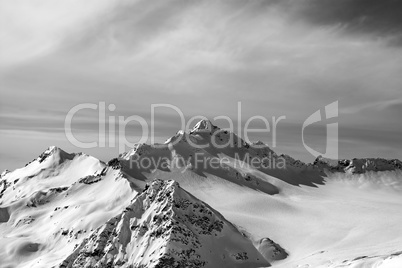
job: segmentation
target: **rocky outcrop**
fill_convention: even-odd
[[[402,170],[402,162],[397,159],[391,159],[391,160],[379,158],[355,158],[351,160],[346,159],[336,160],[332,160],[324,158],[320,156],[314,161],[313,165],[321,169],[330,171],[331,172],[342,172],[354,174],[361,174],[367,172],[391,171],[392,170]]]

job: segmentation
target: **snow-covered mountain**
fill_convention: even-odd
[[[57,147],[51,147],[23,168],[1,173],[0,181],[0,267],[265,267],[270,265],[277,267],[402,267],[402,230],[399,226],[402,219],[402,166],[400,160],[370,159],[339,160],[335,162],[319,157],[313,164],[306,164],[286,155],[278,155],[263,143],[248,144],[231,132],[219,128],[207,120],[201,120],[190,132],[180,131],[163,144],[150,145],[142,144],[106,163],[85,154],[68,153]]]
[[[0,235],[1,239],[0,248],[1,260],[0,267],[50,267],[56,265],[68,254],[73,251],[75,245],[78,244],[94,230],[112,217],[120,213],[137,193],[130,186],[130,184],[118,171],[108,167],[96,158],[83,154],[69,154],[56,147],[51,147],[23,168],[2,175],[0,185],[0,206],[2,212],[0,218]]]
[[[122,213],[110,219],[87,238],[81,244],[63,263],[61,267],[192,267],[255,267],[268,266],[269,264],[248,238],[241,233],[219,213],[181,188],[176,181],[154,180],[140,193]]]

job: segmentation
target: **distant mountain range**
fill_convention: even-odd
[[[231,132],[219,128],[207,120],[202,120],[189,132],[180,131],[163,144],[152,145],[142,144],[106,163],[83,153],[68,153],[57,147],[50,147],[23,168],[2,172],[0,179],[0,267],[269,267],[402,267],[402,214],[400,210],[402,203],[402,161],[395,159],[391,160],[370,158],[334,161],[319,157],[311,164],[306,164],[287,155],[279,155],[261,142],[249,144]]]

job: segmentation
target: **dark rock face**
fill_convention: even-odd
[[[110,168],[111,167],[116,170],[121,169],[121,166],[122,168],[120,161],[116,158],[114,158],[110,160],[107,164]]]
[[[271,262],[285,259],[288,255],[288,254],[281,246],[270,239],[268,238],[264,238],[257,242],[257,248],[264,257]]]
[[[89,175],[83,178],[78,181],[80,183],[88,184],[92,184],[97,182],[101,180],[102,179],[100,175]]]
[[[1,181],[0,184],[0,200],[3,197],[4,193],[11,184],[9,181],[8,183],[6,179],[5,179]]]

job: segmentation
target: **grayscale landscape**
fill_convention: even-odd
[[[147,1],[141,0],[4,0],[0,5],[0,268],[263,268],[402,268],[402,2],[391,0],[230,0],[210,1],[180,0]]]

